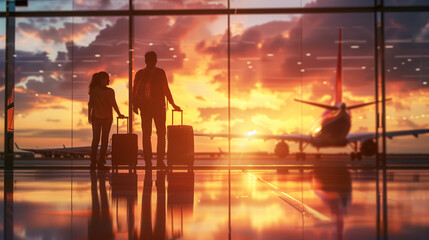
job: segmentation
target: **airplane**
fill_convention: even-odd
[[[32,152],[36,154],[40,154],[42,157],[47,158],[59,158],[66,157],[79,158],[83,158],[86,156],[90,156],[91,152],[91,148],[90,146],[86,146],[78,147],[68,148],[64,145],[63,144],[63,148],[46,148],[42,149],[34,148],[20,148],[16,142],[15,145],[18,150],[20,150]],[[106,154],[110,154],[111,150],[112,149],[109,145]]]
[[[66,157],[83,159],[86,156],[90,156],[91,152],[91,146],[83,146],[79,147],[67,148],[64,144],[62,148],[45,148],[41,149],[37,148],[22,148],[16,143],[14,144],[18,150],[26,151],[35,153],[31,155],[27,155],[20,153],[21,157],[25,157],[30,158],[34,157],[34,154],[38,154],[45,158],[64,158]],[[219,157],[227,154],[219,148],[219,152],[194,152],[195,156],[208,156],[212,158]],[[108,146],[106,153],[106,156],[109,156],[111,153],[112,147]],[[138,155],[143,156],[144,154],[142,149],[138,149]],[[152,157],[156,158],[157,154],[158,153],[154,152]],[[100,145],[97,147],[100,148]]]
[[[362,156],[371,156],[376,154],[377,148],[375,140],[375,133],[349,133],[351,126],[351,114],[350,110],[363,107],[377,103],[377,101],[348,106],[342,100],[342,30],[340,27],[339,32],[339,41],[337,62],[336,77],[334,100],[334,105],[329,105],[296,99],[293,99],[298,102],[326,109],[318,119],[313,124],[308,135],[300,134],[290,134],[274,135],[258,134],[254,131],[251,131],[246,134],[231,134],[231,137],[226,134],[212,134],[196,133],[193,135],[213,138],[217,137],[228,138],[257,138],[266,140],[271,139],[279,140],[275,147],[274,154],[280,158],[285,158],[289,153],[289,145],[284,141],[290,141],[299,143],[299,151],[296,155],[296,160],[305,160],[304,148],[310,144],[319,150],[320,148],[331,147],[344,147],[349,145],[354,149],[350,156],[352,160],[361,160]],[[411,135],[416,137],[420,134],[429,133],[429,129],[417,129],[415,130],[392,131],[386,132],[386,136],[390,139],[399,136]],[[316,158],[321,158],[320,152],[316,156]]]

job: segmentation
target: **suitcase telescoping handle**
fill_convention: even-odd
[[[119,119],[126,119],[127,121],[127,133],[129,133],[128,129],[129,131],[129,127],[128,120],[129,122],[129,117],[125,116],[123,117],[117,117],[117,133],[119,133]]]
[[[174,118],[174,112],[177,111],[175,112],[180,112],[181,114],[181,125],[183,125],[183,110],[179,109],[181,110],[175,110],[173,108],[172,113],[172,125],[174,125],[174,120],[173,122]]]

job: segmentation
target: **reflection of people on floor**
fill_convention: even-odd
[[[98,171],[99,192],[99,196],[97,190],[97,179],[96,172],[92,171],[90,172],[91,184],[91,191],[92,207],[91,216],[88,225],[88,235],[89,239],[103,239],[107,240],[110,239],[114,239],[112,223],[108,201],[106,188],[105,184],[107,171]]]
[[[157,177],[156,181],[157,195],[156,214],[154,230],[152,232],[151,204],[152,182],[152,170],[146,170],[145,174],[142,201],[142,207],[141,228],[140,239],[166,239],[166,220],[165,179],[165,171],[157,171]]]
[[[344,221],[344,216],[347,212],[347,208],[351,201],[352,185],[350,172],[344,167],[316,167],[314,171],[313,180],[313,187],[315,192],[325,203],[329,205],[331,211],[336,217],[337,239],[343,239]]]

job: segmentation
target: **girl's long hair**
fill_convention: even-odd
[[[89,90],[88,94],[90,95],[93,90],[96,86],[100,85],[100,74],[98,73],[94,73],[92,76],[92,78],[89,86]]]

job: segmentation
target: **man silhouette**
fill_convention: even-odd
[[[151,136],[152,130],[152,119],[154,120],[157,134],[157,166],[162,168],[166,166],[164,163],[166,132],[166,108],[165,97],[175,110],[180,110],[180,107],[175,104],[169,88],[165,72],[163,69],[156,67],[157,59],[156,52],[150,51],[145,54],[145,59],[146,67],[140,70],[136,73],[134,81],[133,96],[134,100],[133,109],[137,115],[140,108],[141,121],[143,136],[143,148],[145,164],[146,168],[150,168],[152,164],[151,162],[152,158]]]

